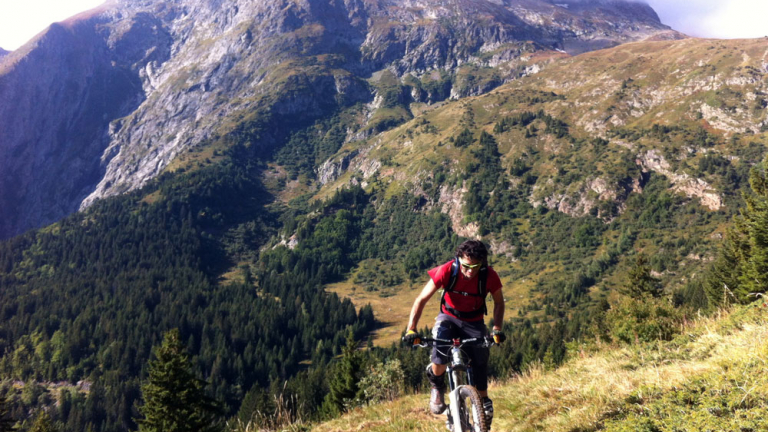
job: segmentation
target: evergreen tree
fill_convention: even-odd
[[[12,418],[10,414],[10,410],[9,406],[7,399],[5,395],[0,394],[0,432],[10,432],[14,430],[14,426],[15,422]]]
[[[659,280],[651,275],[647,259],[644,254],[640,253],[637,257],[634,267],[629,272],[627,282],[624,289],[626,294],[635,299],[640,299],[650,297],[657,298],[662,296],[663,290]]]
[[[178,330],[174,329],[166,333],[162,345],[156,352],[156,357],[149,365],[149,379],[142,387],[144,405],[139,409],[144,418],[138,420],[140,432],[183,432],[196,431],[207,432],[220,430],[218,423],[219,410],[216,402],[206,396],[203,389],[206,383],[195,377],[191,370],[191,365]]]
[[[53,424],[48,414],[42,409],[41,409],[30,431],[31,432],[58,432],[58,428]]]
[[[743,226],[743,219],[737,217],[732,228],[727,231],[725,239],[716,258],[708,270],[704,280],[703,286],[709,308],[725,307],[736,301],[732,290],[738,287],[742,269],[743,252],[749,247],[745,237],[746,231]]]
[[[347,343],[343,350],[342,358],[335,368],[335,372],[329,382],[330,391],[324,402],[326,412],[330,410],[329,414],[334,411],[343,412],[360,395],[359,382],[362,376],[364,359],[362,355],[357,349],[357,344],[354,339],[352,332],[350,331],[347,336]]]
[[[742,233],[746,231],[747,244],[739,245],[742,253],[746,247],[748,253],[740,256],[742,270],[739,276],[739,284],[732,290],[738,301],[745,303],[750,301],[750,293],[764,293],[768,288],[768,179],[762,170],[754,169],[750,175],[750,185],[753,193],[743,195],[747,205],[742,211],[743,223],[736,225],[742,229]]]
[[[709,303],[713,306],[727,306],[730,302],[747,303],[756,299],[755,293],[765,293],[768,289],[768,179],[763,169],[753,169],[750,174],[750,184],[752,193],[743,193],[746,205],[735,219],[733,227],[729,231],[716,259],[710,268],[705,283],[705,289]],[[768,163],[768,158],[762,164]]]

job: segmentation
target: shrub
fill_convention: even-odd
[[[606,312],[606,326],[612,339],[617,342],[629,343],[642,342],[649,342],[657,340],[670,340],[678,331],[682,318],[682,311],[675,309],[666,299],[650,298],[639,300],[626,298]]]
[[[404,373],[401,363],[397,358],[386,362],[379,362],[370,369],[369,374],[363,377],[358,385],[364,398],[361,403],[375,404],[384,401],[391,401],[398,397],[403,393],[404,387],[403,379]]]

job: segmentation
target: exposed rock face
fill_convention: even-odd
[[[525,50],[560,49],[575,52],[669,33],[649,7],[640,4],[581,0],[566,7],[539,0],[298,0],[182,0],[177,2],[117,0],[50,28],[46,33],[0,60],[0,217],[0,239],[53,221],[100,198],[136,189],[161,172],[177,154],[217,134],[240,133],[240,125],[257,122],[262,128],[254,145],[266,149],[280,143],[281,131],[273,125],[296,118],[311,119],[335,108],[373,99],[366,79],[373,72],[386,67],[400,76],[441,69],[451,71],[465,63],[496,67],[518,57]],[[448,91],[453,98],[482,93],[502,83],[504,79]],[[435,95],[424,94],[424,100],[434,101]]]
[[[452,188],[447,185],[443,185],[440,190],[439,203],[441,206],[441,211],[446,214],[451,218],[453,231],[460,236],[471,238],[479,238],[479,224],[475,221],[465,225],[464,220],[463,208],[464,196],[468,190],[464,187],[457,189]]]
[[[323,185],[334,181],[346,171],[349,166],[350,161],[357,155],[357,151],[344,156],[338,160],[334,160],[330,159],[323,163],[318,169],[318,181]]]
[[[615,46],[621,43],[644,39],[652,36],[657,39],[678,38],[683,37],[679,33],[660,25],[659,17],[651,7],[641,2],[606,0],[567,0],[563,1],[524,1],[514,2],[511,9],[528,24],[540,27],[547,36],[562,49],[572,55],[594,50]]]
[[[141,82],[131,68],[142,61],[141,54],[156,47],[165,36],[159,31],[146,35],[144,41],[132,41],[131,50],[113,49],[97,28],[109,18],[99,17],[72,24],[55,24],[22,55],[18,51],[5,57],[0,65],[0,198],[0,238],[40,225],[50,223],[75,210],[102,175],[99,160],[103,150],[109,122],[134,110],[142,100]]]
[[[711,210],[718,210],[723,206],[721,197],[706,181],[683,174],[679,174],[672,171],[669,164],[661,154],[655,150],[650,150],[645,153],[640,155],[637,162],[645,171],[652,170],[657,172],[668,178],[673,185],[672,190],[682,193],[692,198],[694,197],[700,199],[702,205]]]
[[[0,59],[4,57],[10,53],[10,52],[5,50],[2,48],[0,48]]]
[[[529,198],[529,202],[535,207],[543,205],[551,210],[555,210],[573,217],[584,217],[596,209],[595,216],[609,223],[616,215],[611,214],[604,214],[599,208],[600,202],[618,202],[620,210],[631,192],[641,193],[640,179],[635,179],[631,185],[617,184],[611,184],[603,178],[595,177],[569,186],[570,191],[556,191],[542,197],[539,189],[551,187],[554,183],[552,179],[548,179],[545,186],[536,185],[532,194]]]

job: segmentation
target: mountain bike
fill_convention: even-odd
[[[419,343],[414,343],[414,347],[445,349],[450,348],[450,356],[451,362],[448,366],[446,372],[448,376],[449,390],[449,403],[445,412],[447,416],[446,426],[453,432],[488,432],[489,429],[483,407],[482,399],[474,385],[474,381],[471,367],[467,361],[468,355],[461,349],[469,346],[489,347],[495,344],[490,336],[482,338],[456,339],[451,340],[432,338],[421,339]]]

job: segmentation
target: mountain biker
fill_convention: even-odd
[[[489,333],[484,322],[485,309],[485,295],[490,293],[493,300],[493,329],[492,334],[497,344],[506,340],[502,328],[505,307],[502,292],[502,285],[498,275],[487,263],[488,250],[482,242],[475,240],[467,240],[457,248],[454,259],[428,271],[430,279],[414,302],[404,340],[412,344],[417,338],[417,326],[424,308],[428,301],[438,289],[444,288],[439,313],[432,331],[435,338],[446,339],[484,337]],[[436,414],[442,413],[446,407],[444,399],[445,386],[445,372],[450,359],[434,347],[431,356],[431,362],[426,371],[428,379],[431,385],[430,410]],[[483,405],[489,427],[493,416],[493,405],[487,391],[487,365],[489,354],[488,348],[473,347],[467,349],[477,390],[483,399]]]

